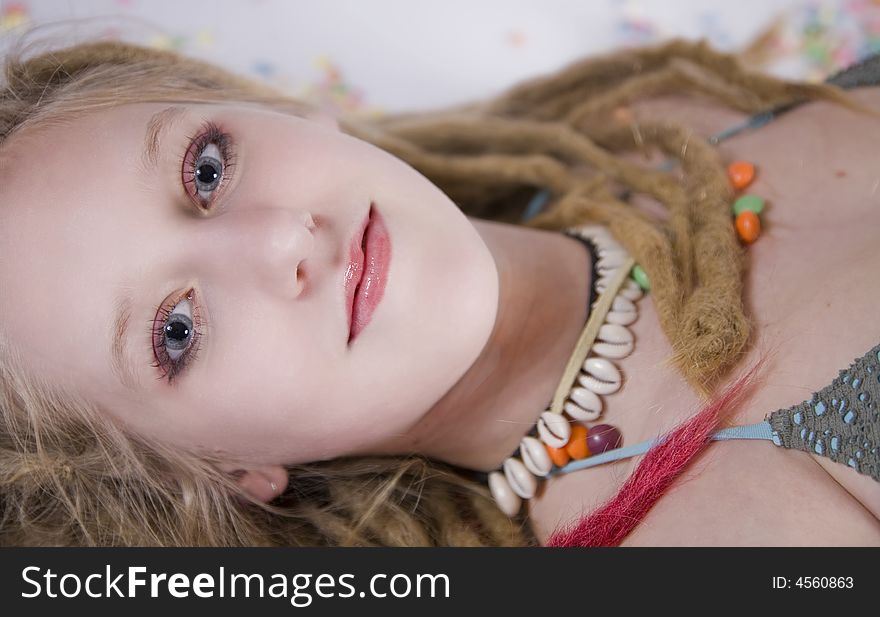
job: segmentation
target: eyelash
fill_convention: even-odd
[[[222,192],[229,181],[236,164],[236,154],[232,137],[215,123],[209,121],[202,125],[197,133],[189,138],[189,145],[180,161],[182,182],[189,198],[195,202],[200,211],[204,212],[208,210]],[[218,186],[213,190],[211,200],[206,202],[199,197],[198,190],[195,186],[196,180],[196,164],[204,151],[210,144],[215,144],[220,153],[222,172]]]
[[[163,303],[152,322],[150,328],[151,349],[155,359],[152,366],[163,372],[157,379],[166,379],[170,384],[197,356],[200,341],[205,323],[198,309],[198,304],[192,299],[196,296],[194,289],[190,288],[187,292],[173,297],[170,302]],[[190,303],[192,317],[192,337],[189,347],[183,352],[178,360],[171,360],[164,342],[165,335],[164,331],[168,318],[172,315],[175,308],[185,299]]]
[[[195,293],[192,288],[186,292],[161,305],[150,325],[149,332],[150,347],[154,358],[152,366],[163,372],[157,379],[166,379],[171,384],[197,357],[202,330],[206,324],[201,317],[198,304],[193,300]],[[225,187],[235,166],[235,153],[231,136],[214,123],[207,121],[196,134],[188,138],[189,145],[186,149],[180,161],[182,182],[186,193],[202,212],[207,211]],[[190,304],[192,316],[192,336],[190,345],[176,361],[171,359],[164,341],[167,321],[177,306],[182,300],[187,300]],[[219,183],[212,193],[212,199],[206,203],[198,195],[198,190],[187,188],[196,184],[196,164],[204,151],[211,144],[216,144],[220,154],[222,171]]]

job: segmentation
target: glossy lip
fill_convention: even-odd
[[[350,248],[351,259],[345,280],[349,312],[349,345],[369,323],[374,312],[383,297],[388,276],[391,253],[391,241],[383,218],[375,205],[371,204],[361,242],[354,241]],[[360,250],[362,241],[364,250]]]
[[[374,206],[371,204],[366,217],[349,243],[349,253],[350,259],[345,271],[343,280],[348,337],[350,343],[351,337],[353,306],[356,289],[362,278],[365,257],[362,245],[365,238],[365,233],[370,221],[370,215]]]

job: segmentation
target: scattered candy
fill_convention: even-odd
[[[729,179],[734,189],[741,190],[749,186],[753,181],[755,174],[755,168],[753,164],[746,161],[735,161],[728,166],[727,170]]]
[[[747,194],[739,197],[733,204],[733,212],[737,217],[742,211],[747,210],[753,211],[756,214],[760,214],[764,208],[765,202],[762,198],[751,194]]]
[[[642,289],[646,291],[650,289],[650,282],[643,268],[637,264],[632,267],[631,276]]]
[[[587,443],[588,430],[585,426],[579,424],[572,426],[572,431],[568,443],[565,447],[565,449],[572,459],[577,460],[589,457],[590,453]]]
[[[740,212],[736,218],[736,227],[739,237],[745,242],[750,244],[756,240],[760,234],[761,228],[760,220],[758,216],[754,211],[746,209]]]

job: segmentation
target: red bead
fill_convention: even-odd
[[[608,450],[614,449],[618,447],[622,444],[622,438],[618,429],[608,424],[600,424],[589,428],[587,442],[589,450],[593,455],[600,454]]]

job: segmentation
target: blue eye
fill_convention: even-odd
[[[177,361],[191,344],[194,335],[194,331],[189,300],[184,300],[174,307],[168,316],[163,327],[164,345],[167,353],[172,360]]]
[[[221,161],[222,155],[217,145],[211,143],[203,150],[201,155],[197,160],[194,166],[195,167],[194,178],[195,189],[199,197],[206,200],[210,200],[210,193],[219,186],[223,173],[223,165]]]
[[[153,365],[162,372],[161,378],[166,378],[170,382],[186,368],[195,358],[201,335],[201,321],[194,299],[194,290],[190,289],[183,297],[178,299],[176,303],[160,307],[153,322],[152,333],[152,344],[153,354],[156,360]]]
[[[234,149],[231,137],[214,124],[210,122],[205,125],[197,136],[192,138],[183,159],[181,173],[186,192],[202,210],[208,210],[229,181],[231,172],[234,166]]]

